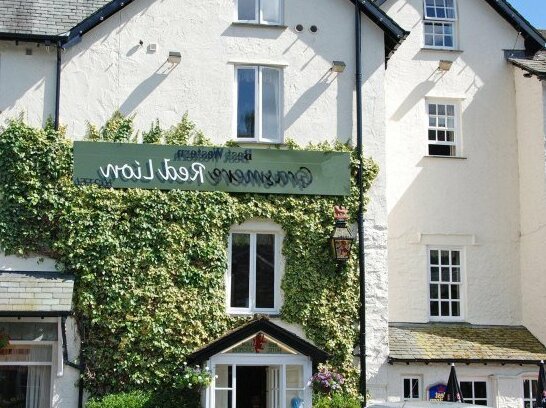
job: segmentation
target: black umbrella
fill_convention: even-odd
[[[452,362],[451,369],[448,382],[446,391],[444,395],[443,401],[452,402],[462,403],[464,402],[461,389],[457,378],[455,368],[455,366]]]
[[[541,408],[544,407],[546,408],[546,374],[545,370],[544,361],[541,361],[539,371],[537,389],[536,402],[536,406]]]

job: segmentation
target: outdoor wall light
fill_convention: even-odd
[[[332,68],[331,66],[331,71],[334,72],[340,73],[344,71],[346,67],[346,66],[345,62],[341,61],[333,61]]]
[[[348,210],[343,207],[337,206],[334,207],[335,219],[335,228],[330,240],[332,245],[333,255],[338,263],[345,263],[349,259],[354,238],[350,229],[347,225],[348,215]]]
[[[438,69],[442,71],[448,71],[451,69],[453,62],[454,61],[444,60],[440,60]]]
[[[181,53],[179,52],[174,51],[170,51],[169,54],[167,61],[172,64],[179,64],[181,61]]]

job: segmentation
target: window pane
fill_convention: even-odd
[[[279,111],[280,105],[280,97],[279,93],[280,85],[280,71],[275,69],[266,68],[262,68],[262,137],[266,139],[275,140],[279,140],[280,130],[280,123],[279,119],[280,115]]]
[[[460,268],[452,268],[452,282],[460,282]]]
[[[451,251],[451,264],[455,266],[456,265],[460,265],[460,252],[458,251]]]
[[[459,288],[459,286],[457,285],[451,285],[451,298],[452,300],[456,300],[460,299]]]
[[[280,23],[281,19],[280,0],[261,0],[262,18],[264,22],[275,23]]]
[[[237,111],[237,138],[254,138],[255,134],[255,88],[256,74],[254,69],[238,69],[237,72],[238,92]]]
[[[295,390],[287,390],[286,393],[286,407],[289,408],[304,408],[304,400],[303,391]]]
[[[275,278],[274,274],[275,264],[275,236],[271,234],[258,234],[257,237],[256,272],[256,308],[274,308],[274,290]]]
[[[454,150],[451,149],[451,146],[447,145],[429,145],[429,155],[436,156],[454,156],[455,154]]]
[[[450,271],[449,267],[442,267],[441,269],[442,275],[442,279],[441,277],[442,282],[449,282],[450,280]]]
[[[523,381],[524,389],[524,398],[530,398],[530,387],[529,380],[525,380]]]
[[[449,265],[449,251],[447,251],[443,250],[442,252],[441,250],[441,264],[444,265]]]
[[[461,389],[463,396],[464,399],[469,399],[473,398],[472,382],[468,381],[461,381],[460,384]]]
[[[436,140],[436,131],[432,129],[431,128],[428,132],[428,139],[430,140],[434,140],[432,141]]]
[[[439,316],[439,306],[437,301],[433,301],[431,302],[430,303],[430,308],[431,316]]]
[[[439,264],[438,259],[438,251],[436,250],[431,250],[430,253],[430,261],[431,265],[437,265]]]
[[[215,388],[232,388],[232,365],[216,365],[215,372],[216,377],[215,382]]]
[[[256,7],[255,0],[238,0],[238,20],[245,21],[257,21],[256,14]]]
[[[450,316],[450,310],[449,308],[450,302],[446,301],[442,302],[441,303],[441,316]]]
[[[0,362],[42,362],[51,363],[52,359],[52,350],[51,346],[42,346],[12,345],[0,350]]]
[[[25,367],[19,366],[0,366],[0,403],[6,403],[5,407],[19,407],[50,408],[50,386],[51,368],[48,366],[29,366]]]
[[[231,408],[232,406],[232,391],[230,390],[216,390],[215,395],[215,408]]]
[[[439,268],[437,267],[431,267],[431,281],[435,282],[439,281]]]
[[[441,299],[449,299],[449,285],[439,285],[441,286],[440,290],[441,294]]]
[[[474,383],[474,386],[475,398],[479,398],[482,399],[487,398],[486,386],[486,382],[478,381]]]
[[[419,383],[418,379],[412,379],[412,398],[416,399],[419,398]]]
[[[299,365],[286,365],[286,388],[304,388],[303,377],[303,366]]]
[[[232,234],[231,269],[231,307],[249,307],[249,279],[250,257],[250,234]]]
[[[439,294],[438,285],[436,284],[431,284],[430,287],[430,298],[433,299],[437,299],[439,298]]]
[[[410,379],[404,379],[404,393],[403,397],[408,400],[411,396],[411,392]]]

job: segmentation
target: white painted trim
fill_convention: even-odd
[[[57,355],[57,377],[62,377],[64,373],[63,349],[63,343],[62,330],[61,319],[59,316],[57,324],[57,345],[56,349]]]
[[[279,225],[268,221],[262,221],[254,219],[239,225],[235,225],[230,229],[227,253],[228,263],[225,275],[226,289],[226,313],[233,314],[249,315],[254,313],[273,314],[278,314],[282,305],[281,282],[284,271],[285,261],[282,252],[282,248],[284,237],[284,233]],[[255,262],[256,234],[273,234],[275,238],[274,292],[274,308],[255,308]],[[232,233],[248,233],[250,236],[250,263],[249,304],[249,308],[241,308],[231,307],[231,259]]]
[[[466,311],[467,292],[466,287],[466,259],[465,248],[460,246],[444,246],[432,245],[426,247],[427,265],[427,314],[430,322],[461,322],[465,321]],[[431,300],[430,293],[430,284],[432,284],[430,274],[430,270],[431,266],[430,261],[430,251],[437,250],[439,251],[444,250],[454,251],[455,250],[460,252],[460,279],[459,290],[460,299],[459,303],[460,311],[460,316],[452,317],[454,316],[432,316],[430,312],[430,304]],[[439,313],[441,313],[441,294],[439,294]],[[441,267],[439,267],[440,281],[441,283]]]

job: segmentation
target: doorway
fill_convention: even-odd
[[[237,382],[236,405],[237,408],[267,408],[267,373],[268,367],[264,366],[236,366],[236,373]]]

